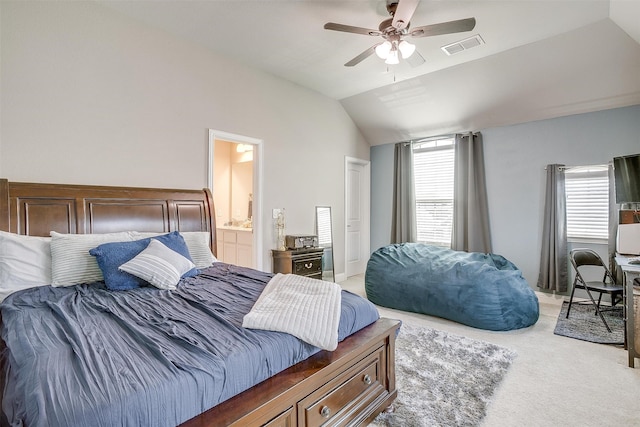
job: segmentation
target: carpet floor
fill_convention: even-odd
[[[481,330],[431,316],[378,307],[381,316],[401,320],[407,324],[444,331],[456,335],[492,343],[516,351],[517,355],[501,382],[494,392],[480,427],[582,427],[627,426],[640,427],[640,421],[638,401],[640,386],[640,359],[636,359],[636,369],[629,368],[627,352],[620,346],[595,344],[585,341],[567,338],[553,333],[562,304],[559,296],[537,293],[540,303],[540,318],[536,324],[526,329],[503,332]],[[340,283],[343,289],[365,296],[364,275],[358,275]],[[603,404],[603,395],[606,402],[614,402],[614,406]]]
[[[455,335],[443,331],[410,325],[404,322],[396,342],[396,376],[398,396],[393,406],[395,411],[380,414],[371,425],[380,427],[457,426],[479,426],[486,413],[488,404],[496,388],[500,383],[516,355],[514,351],[486,342]]]
[[[608,332],[600,317],[595,314],[595,310],[592,304],[579,304],[573,303],[571,309],[569,319],[565,318],[568,306],[568,302],[564,301],[562,305],[554,331],[554,334],[586,341],[603,344],[607,344],[624,345],[624,324],[622,306],[616,307],[612,310],[607,310],[602,313],[612,331]]]

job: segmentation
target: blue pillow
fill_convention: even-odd
[[[95,257],[104,277],[106,286],[110,290],[127,290],[141,287],[147,284],[144,280],[126,272],[118,270],[120,266],[134,258],[147,247],[151,239],[157,240],[163,244],[191,261],[192,261],[190,254],[183,238],[177,230],[168,234],[134,241],[122,242],[113,242],[102,244],[90,250],[89,253]],[[198,274],[198,270],[193,268],[181,276],[182,278],[194,276]]]

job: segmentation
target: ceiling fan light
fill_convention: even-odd
[[[395,50],[395,49],[390,51],[388,56],[385,61],[386,64],[393,65],[399,64],[398,50]]]
[[[416,46],[404,40],[403,40],[399,43],[398,48],[399,50],[403,59],[409,58],[415,51],[416,50]]]
[[[389,41],[385,41],[377,46],[376,45],[375,51],[377,56],[382,59],[387,59],[388,56],[391,50],[392,45]]]

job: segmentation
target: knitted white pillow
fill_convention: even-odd
[[[129,261],[121,265],[119,269],[142,279],[154,286],[161,289],[175,289],[182,275],[196,266],[185,257],[181,255],[155,239],[152,239],[146,248],[135,257]]]
[[[183,238],[188,249],[191,257],[197,269],[201,269],[209,267],[217,261],[210,248],[210,236],[209,232],[180,232],[180,234]],[[134,232],[138,238],[143,238],[154,237],[165,233],[143,232]]]

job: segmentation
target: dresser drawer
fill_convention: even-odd
[[[247,231],[242,231],[244,232],[237,232],[237,243],[239,244],[248,245],[252,245],[253,243],[253,235],[252,233]]]
[[[224,230],[222,234],[223,234],[223,240],[224,242],[235,243],[237,238],[237,233],[232,231],[228,231]]]
[[[321,388],[298,403],[298,412],[305,427],[325,425],[325,426],[346,425],[356,416],[358,411],[371,403],[377,397],[385,392],[384,381],[384,354],[382,346],[374,352]]]
[[[298,275],[302,275],[306,276],[323,272],[322,271],[322,257],[318,257],[314,258],[297,259],[293,261],[293,273]]]

